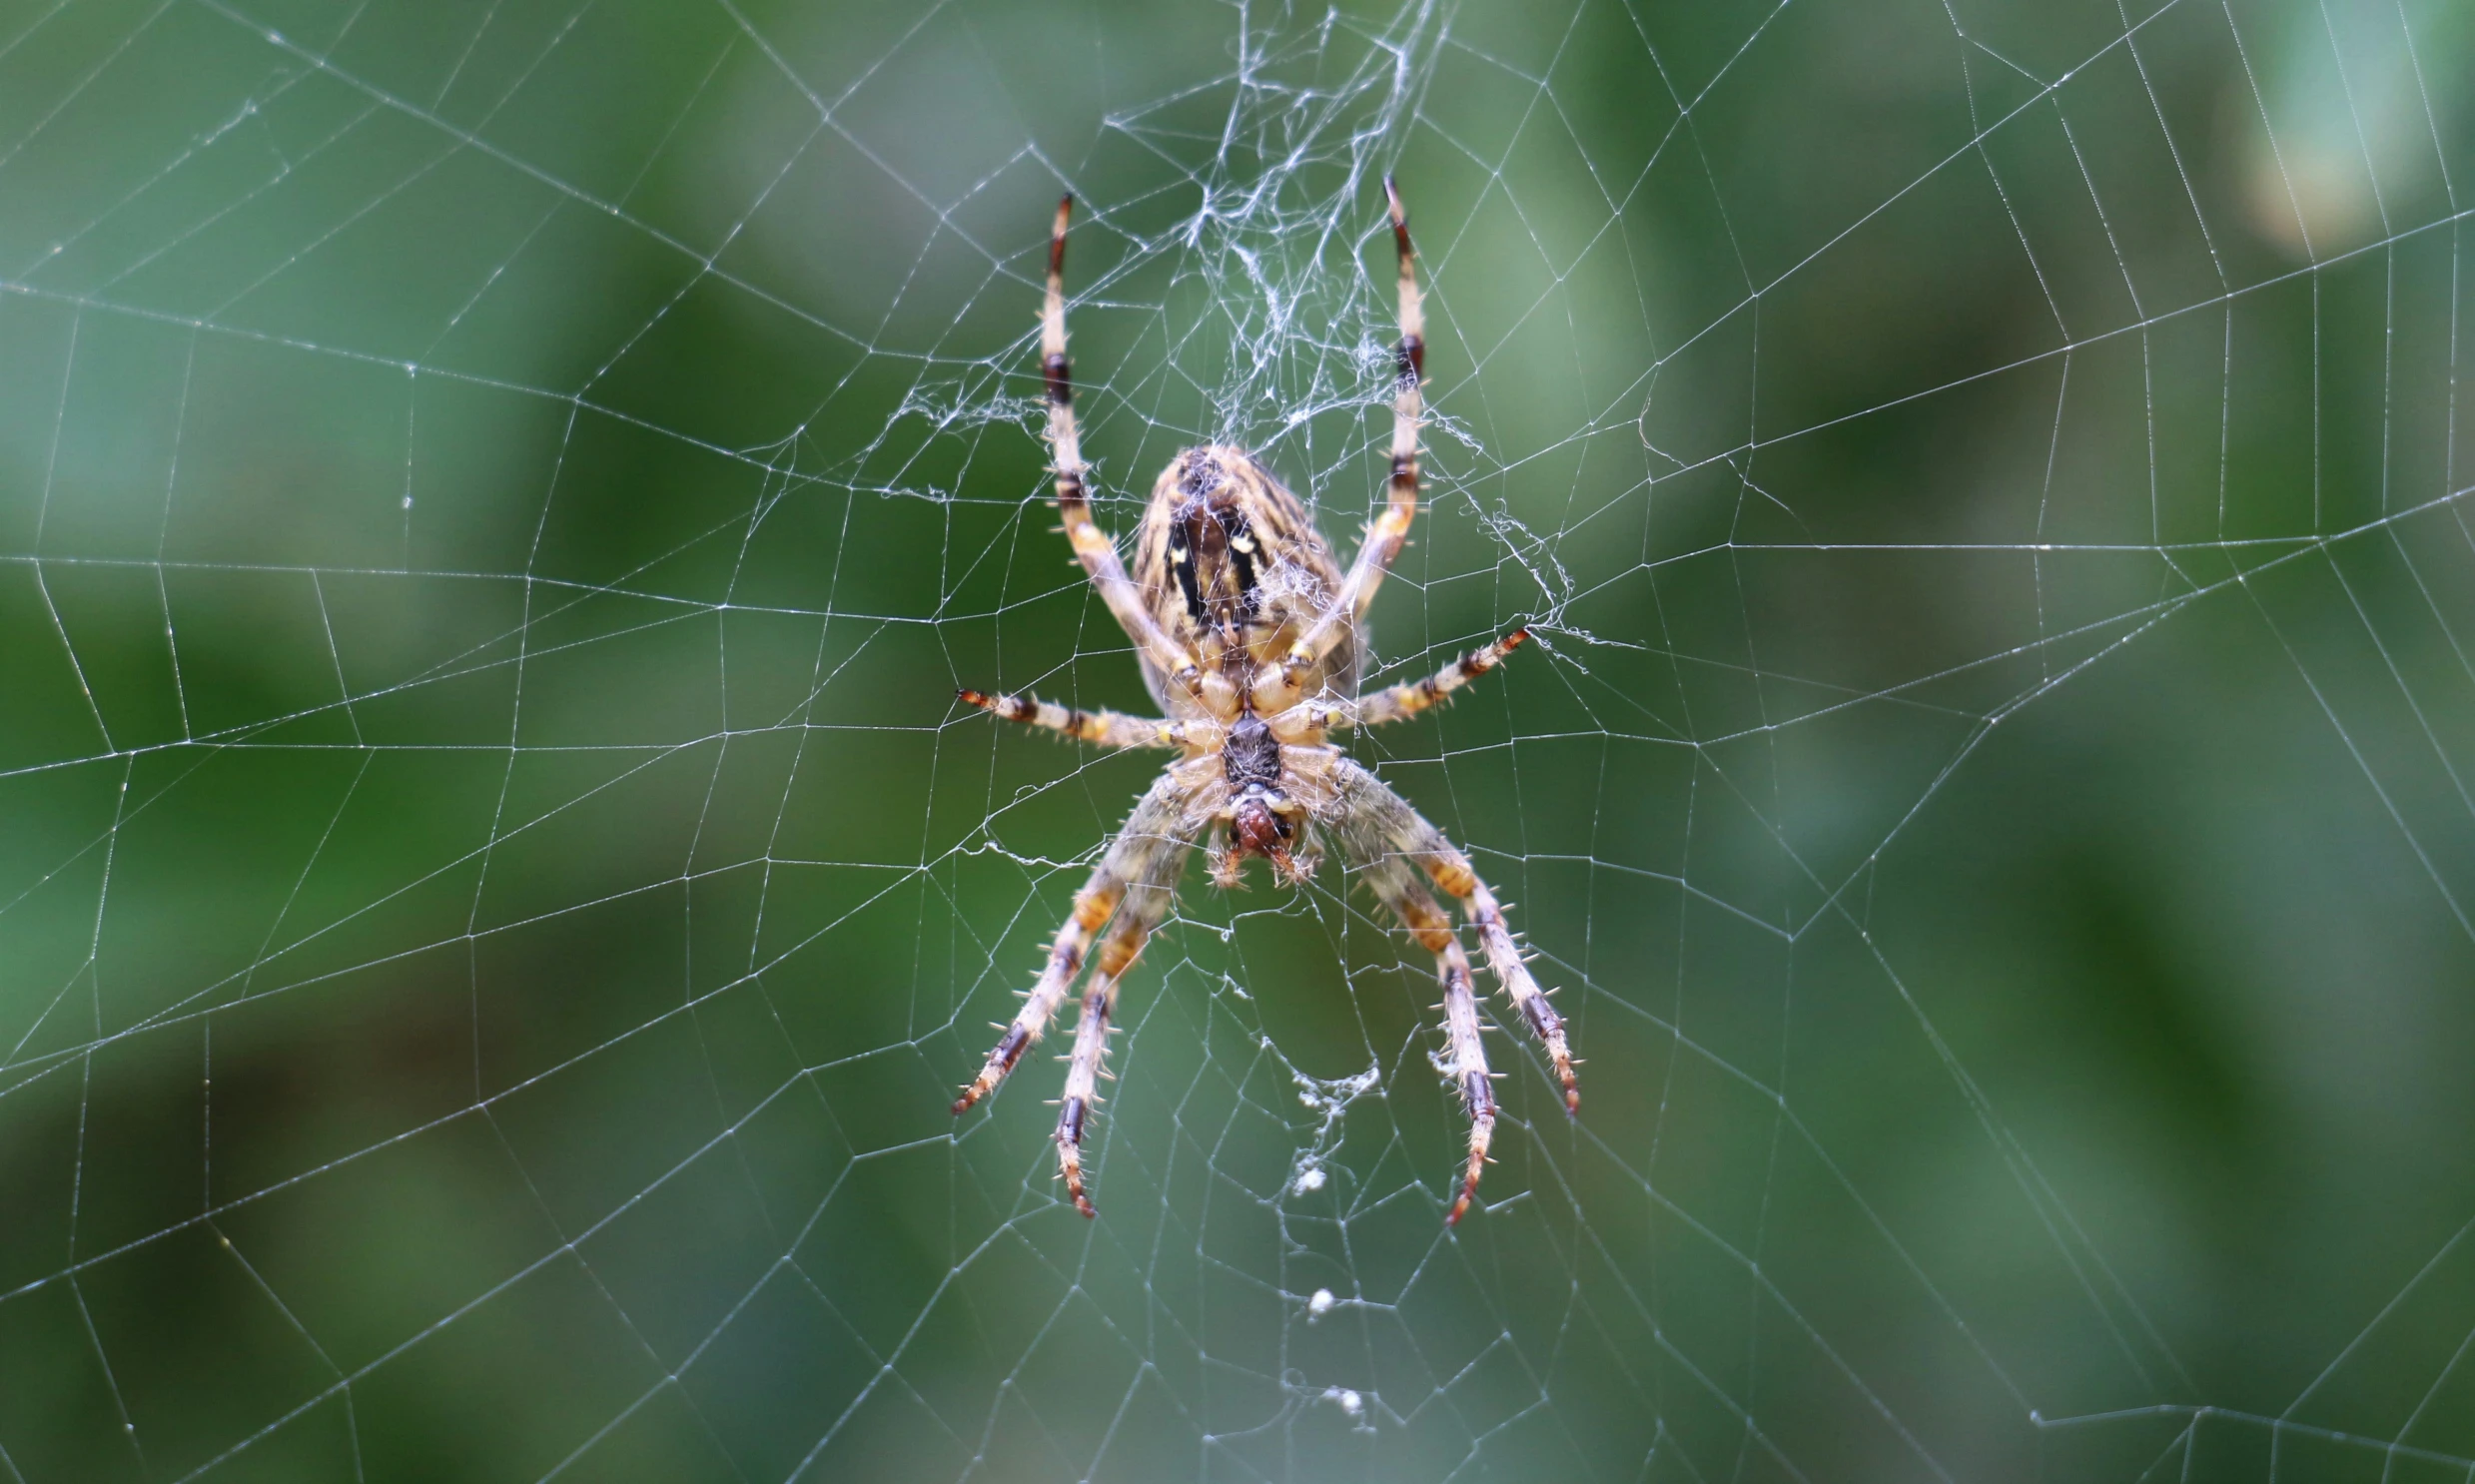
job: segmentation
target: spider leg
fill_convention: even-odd
[[[987,1056],[982,1069],[957,1100],[951,1112],[959,1115],[994,1091],[1047,1028],[1079,974],[1092,939],[1115,915],[1132,885],[1150,880],[1182,866],[1189,842],[1182,823],[1189,790],[1174,774],[1164,774],[1138,804],[1083,888],[1078,891],[1069,918],[1059,930],[1042,971],[1020,1011]]]
[[[1394,852],[1419,866],[1438,888],[1458,901],[1477,930],[1482,953],[1513,1006],[1545,1050],[1561,1088],[1567,1115],[1578,1115],[1577,1080],[1563,1022],[1529,972],[1498,902],[1464,856],[1441,832],[1366,770],[1343,757],[1332,763],[1335,790],[1334,821],[1362,860]]]
[[[1343,701],[1311,701],[1304,703],[1307,715],[1318,728],[1370,727],[1412,717],[1444,701],[1453,692],[1495,667],[1511,652],[1529,639],[1528,629],[1520,628],[1463,656],[1421,681],[1397,685],[1374,695]]]
[[[1054,222],[1042,323],[1043,367],[1048,406],[1047,439],[1051,447],[1056,495],[1064,529],[1077,556],[1111,612],[1149,662],[1191,694],[1203,697],[1203,674],[1198,658],[1168,633],[1143,604],[1140,590],[1128,575],[1113,540],[1093,519],[1085,481],[1088,465],[1081,459],[1066,337],[1062,271],[1073,197],[1061,198]]]
[[[1061,1173],[1075,1205],[1088,1218],[1098,1214],[1085,1189],[1080,1149],[1094,1108],[1101,1101],[1098,1090],[1120,983],[1141,953],[1149,937],[1175,904],[1177,885],[1189,848],[1181,841],[1158,853],[1146,878],[1130,884],[1125,906],[1101,949],[1093,977],[1082,1004],[1056,1133]]]
[[[1577,1116],[1579,1100],[1577,1080],[1563,1022],[1530,974],[1499,904],[1462,855],[1436,832],[1432,849],[1421,852],[1421,863],[1438,886],[1457,899],[1478,931],[1482,951],[1491,971],[1546,1052],[1559,1082],[1568,1117]]]
[[[1369,528],[1332,605],[1292,647],[1282,663],[1283,674],[1292,685],[1363,619],[1381,582],[1402,547],[1418,506],[1420,493],[1419,430],[1423,415],[1423,315],[1414,255],[1400,198],[1389,175],[1383,183],[1396,247],[1400,338],[1397,348],[1392,443],[1386,507]]]
[[[1033,696],[992,695],[969,689],[957,690],[958,698],[1003,719],[1052,731],[1075,740],[1123,749],[1184,746],[1191,732],[1188,723],[1133,716],[1109,710],[1089,711],[1068,708]]]
[[[1401,855],[1376,854],[1360,861],[1370,885],[1418,942],[1436,957],[1449,1050],[1443,1069],[1459,1093],[1470,1123],[1468,1152],[1460,1189],[1446,1216],[1446,1225],[1455,1225],[1473,1200],[1488,1154],[1497,1112],[1480,1034],[1471,967],[1449,921]]]

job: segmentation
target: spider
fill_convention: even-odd
[[[1456,1225],[1475,1196],[1496,1116],[1468,956],[1420,875],[1459,903],[1473,924],[1490,970],[1551,1059],[1569,1115],[1578,1112],[1577,1084],[1562,1022],[1527,969],[1499,904],[1460,850],[1398,795],[1326,740],[1330,732],[1411,718],[1492,668],[1529,636],[1519,628],[1420,681],[1360,697],[1364,616],[1418,509],[1424,341],[1415,259],[1400,198],[1389,177],[1383,182],[1397,255],[1399,323],[1388,499],[1344,575],[1300,502],[1244,448],[1213,444],[1180,451],[1156,481],[1138,532],[1132,575],[1091,512],[1078,440],[1065,327],[1063,265],[1073,197],[1061,199],[1053,222],[1042,327],[1048,441],[1064,533],[1103,600],[1134,643],[1147,686],[1165,718],[1073,710],[1033,697],[958,691],[961,699],[1001,717],[1106,747],[1177,749],[1079,892],[1025,1003],[952,1109],[959,1115],[994,1091],[1059,1012],[1095,938],[1107,929],[1081,1009],[1055,1136],[1062,1175],[1077,1209],[1094,1217],[1080,1161],[1121,982],[1170,908],[1192,847],[1207,836],[1210,878],[1224,889],[1239,887],[1243,859],[1261,855],[1277,881],[1300,886],[1315,874],[1326,834],[1438,966],[1449,1052],[1435,1062],[1457,1090],[1469,1121],[1467,1160],[1445,1222]]]

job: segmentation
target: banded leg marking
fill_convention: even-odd
[[[1396,248],[1400,339],[1396,349],[1393,423],[1386,507],[1370,526],[1330,609],[1294,644],[1282,663],[1285,678],[1293,684],[1339,641],[1344,632],[1364,617],[1380,584],[1404,544],[1418,507],[1421,489],[1419,428],[1423,418],[1422,384],[1424,345],[1422,304],[1405,212],[1393,180],[1387,175],[1383,184]]]
[[[1063,734],[1072,739],[1116,748],[1175,747],[1186,745],[1187,725],[1106,710],[1090,711],[1069,708],[1032,696],[984,693],[965,688],[957,691],[958,698],[1002,719]]]
[[[1062,197],[1054,221],[1042,322],[1043,372],[1048,406],[1047,439],[1051,448],[1056,496],[1064,528],[1076,555],[1112,613],[1147,659],[1191,694],[1202,695],[1203,673],[1197,657],[1174,639],[1145,608],[1139,590],[1128,575],[1113,540],[1093,519],[1085,481],[1089,466],[1081,459],[1066,332],[1062,272],[1073,197]]]
[[[1469,1124],[1467,1157],[1459,1190],[1445,1218],[1447,1225],[1456,1225],[1473,1201],[1489,1152],[1497,1112],[1481,1038],[1471,967],[1447,917],[1399,857],[1386,857],[1367,866],[1373,887],[1418,942],[1436,957],[1448,1043],[1447,1074],[1460,1096]]]
[[[1088,1219],[1098,1214],[1087,1193],[1079,1148],[1100,1099],[1097,1082],[1104,1076],[1109,1030],[1123,977],[1130,971],[1150,937],[1175,903],[1175,879],[1182,872],[1187,849],[1182,845],[1160,857],[1150,879],[1132,884],[1123,912],[1099,951],[1092,981],[1083,1002],[1055,1134],[1061,1173],[1074,1204]]]
[[[1042,973],[1019,1012],[986,1058],[982,1069],[952,1106],[952,1113],[960,1115],[989,1095],[1013,1069],[1027,1049],[1042,1037],[1081,969],[1085,953],[1094,934],[1111,919],[1123,895],[1124,886],[1104,863],[1077,895],[1072,913],[1059,931]]]
[[[1445,893],[1459,902],[1478,932],[1482,953],[1517,1013],[1547,1053],[1561,1089],[1568,1116],[1578,1114],[1578,1087],[1564,1023],[1528,970],[1499,903],[1464,856],[1439,830],[1364,768],[1343,758],[1333,766],[1338,798],[1329,813],[1330,825],[1350,839],[1352,854],[1366,862],[1394,854],[1415,864]]]
[[[1167,905],[1151,906],[1149,886],[1161,885],[1171,893],[1191,842],[1178,830],[1187,800],[1178,782],[1164,774],[1136,805],[1106,854],[1075,898],[1073,910],[1057,935],[1040,976],[1024,1004],[951,1110],[958,1115],[991,1094],[1046,1031],[1080,972],[1090,943],[1110,922],[1132,890],[1138,897],[1138,910],[1165,916]]]
[[[1313,725],[1326,729],[1375,726],[1412,717],[1445,701],[1451,694],[1496,667],[1508,655],[1528,640],[1529,630],[1521,628],[1464,655],[1423,680],[1393,686],[1375,695],[1344,701],[1312,701],[1305,703]]]
[[[1521,1017],[1547,1053],[1561,1088],[1568,1117],[1578,1115],[1577,1080],[1563,1022],[1528,970],[1499,904],[1462,854],[1436,833],[1432,847],[1419,852],[1420,862],[1437,886],[1459,901],[1478,932],[1483,955]]]
[[[1090,1116],[1099,1102],[1097,1082],[1106,1052],[1110,1018],[1114,1008],[1116,980],[1097,980],[1084,999],[1055,1136],[1061,1172],[1075,1206],[1089,1219],[1098,1214],[1087,1194],[1079,1150]]]

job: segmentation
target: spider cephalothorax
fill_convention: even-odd
[[[1571,1113],[1578,1095],[1562,1022],[1527,970],[1499,906],[1462,853],[1408,804],[1327,741],[1328,732],[1415,716],[1492,667],[1528,637],[1518,629],[1419,682],[1358,696],[1365,614],[1416,513],[1423,344],[1414,258],[1398,197],[1385,182],[1398,261],[1401,328],[1387,501],[1345,573],[1298,500],[1243,448],[1214,444],[1181,451],[1155,484],[1138,534],[1132,575],[1091,515],[1076,430],[1061,274],[1072,198],[1060,202],[1053,231],[1042,336],[1053,468],[1065,531],[1096,588],[1133,641],[1163,719],[1071,710],[1039,699],[961,691],[962,698],[1002,716],[1106,746],[1178,749],[1082,889],[1025,1004],[953,1108],[958,1114],[992,1092],[1059,1011],[1095,938],[1108,929],[1081,1011],[1056,1136],[1062,1171],[1077,1207],[1092,1216],[1079,1159],[1120,982],[1168,911],[1193,844],[1206,839],[1215,884],[1238,887],[1245,858],[1262,856],[1280,881],[1300,885],[1315,873],[1326,834],[1419,943],[1437,957],[1449,1050],[1441,1059],[1471,1120],[1468,1157],[1447,1221],[1457,1222],[1474,1196],[1496,1118],[1468,959],[1428,884],[1462,904],[1490,969],[1549,1056]]]

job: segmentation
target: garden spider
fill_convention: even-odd
[[[1108,747],[1180,750],[1139,803],[1080,892],[1025,1003],[952,1109],[959,1115],[994,1090],[1058,1013],[1095,937],[1110,928],[1081,1009],[1055,1137],[1063,1176],[1077,1208],[1093,1217],[1079,1160],[1121,981],[1171,907],[1189,851],[1206,834],[1212,880],[1237,888],[1245,856],[1262,855],[1279,881],[1302,885],[1317,869],[1316,832],[1326,832],[1438,965],[1450,1051],[1436,1063],[1457,1088],[1470,1123],[1467,1163],[1446,1224],[1457,1223],[1475,1196],[1496,1115],[1467,955],[1419,873],[1463,905],[1493,974],[1551,1059],[1570,1115],[1579,1100],[1563,1024],[1528,971],[1498,903],[1462,853],[1400,797],[1326,741],[1328,731],[1413,717],[1488,670],[1529,636],[1519,628],[1421,681],[1359,697],[1363,618],[1418,509],[1423,340],[1414,257],[1399,196],[1387,176],[1385,188],[1397,255],[1400,331],[1388,499],[1344,577],[1301,504],[1241,447],[1212,444],[1181,451],[1157,480],[1139,529],[1132,576],[1090,511],[1073,407],[1061,279],[1072,196],[1059,202],[1050,248],[1042,336],[1053,475],[1066,535],[1101,596],[1134,643],[1148,687],[1167,719],[1073,710],[1034,698],[959,691],[960,698],[1002,717]]]

